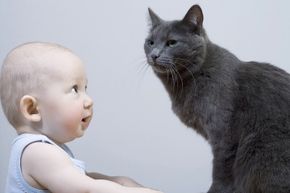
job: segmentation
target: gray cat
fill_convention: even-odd
[[[211,146],[213,155],[213,181],[208,193],[290,193],[290,75],[284,71],[270,64],[254,62],[244,62],[228,51],[211,42],[207,36],[203,26],[203,18],[202,9],[197,5],[193,5],[183,19],[178,21],[165,21],[161,19],[149,8],[149,12],[151,23],[151,27],[148,38],[146,39],[144,47],[148,63],[164,85],[172,101],[172,109],[184,124],[194,129],[207,140]]]

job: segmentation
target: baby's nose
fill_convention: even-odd
[[[84,103],[84,108],[88,109],[92,107],[93,105],[93,100],[88,96],[86,96]]]

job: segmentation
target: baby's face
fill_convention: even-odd
[[[42,133],[59,143],[65,143],[83,135],[91,120],[93,112],[93,100],[86,94],[87,81],[85,71],[81,60],[76,56],[68,52],[54,52],[49,54],[43,59],[47,61],[48,74],[49,73],[50,80],[46,81],[45,88],[45,92],[41,94],[38,100],[39,102],[39,110],[42,117],[43,125]]]

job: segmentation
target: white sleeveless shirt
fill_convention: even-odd
[[[40,142],[47,143],[58,146],[59,147],[68,154],[70,158],[74,164],[81,172],[85,173],[85,166],[84,162],[79,160],[75,159],[72,153],[69,148],[65,145],[59,146],[56,144],[54,142],[44,135],[36,134],[21,134],[13,141],[11,153],[9,162],[8,173],[6,184],[5,193],[49,193],[49,191],[47,190],[41,190],[33,187],[28,184],[25,180],[22,174],[21,163],[21,159],[24,149],[30,144],[36,142]]]

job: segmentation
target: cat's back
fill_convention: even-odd
[[[243,94],[254,97],[255,95],[259,99],[277,100],[283,98],[290,104],[290,76],[287,72],[282,69],[275,66],[267,63],[249,62],[244,62],[237,68],[236,79],[238,86],[240,92],[245,92],[239,94]]]
[[[286,123],[284,129],[290,130],[290,75],[285,71],[277,67],[267,63],[245,62],[240,65],[236,73],[236,81],[237,85],[235,95],[235,102],[234,116],[237,123],[242,123],[243,127],[250,127],[250,128],[258,123],[264,125],[275,125],[282,121]],[[241,125],[236,125],[237,127],[241,127]]]
[[[289,80],[290,80],[290,74],[288,73],[284,70],[278,67],[268,63],[264,63],[251,61],[249,62],[241,62],[243,63],[239,66],[238,71],[241,74],[239,75],[248,76],[257,75],[260,77],[268,77],[272,79],[270,80],[274,80],[277,78],[285,78]]]
[[[248,62],[240,65],[236,72],[236,82],[237,86],[234,98],[234,102],[233,113],[231,119],[231,127],[234,131],[234,135],[239,145],[237,160],[250,159],[252,164],[258,160],[269,159],[264,156],[266,155],[255,154],[252,152],[271,152],[269,155],[271,160],[274,155],[272,151],[277,152],[283,152],[284,148],[289,149],[290,145],[290,75],[285,71],[279,68],[269,64],[253,62]],[[238,165],[243,165],[243,160],[241,163],[237,161]],[[252,159],[253,154],[258,159]],[[288,155],[290,160],[290,151]],[[270,151],[269,146],[273,149]]]

